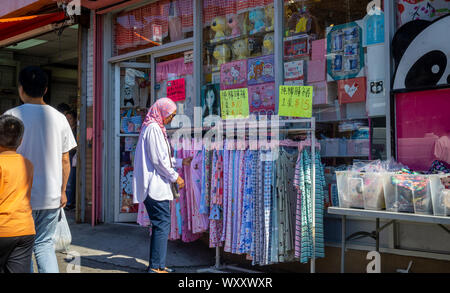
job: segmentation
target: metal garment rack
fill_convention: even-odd
[[[278,129],[280,134],[288,134],[296,132],[305,132],[310,134],[311,144],[311,167],[312,171],[311,174],[312,214],[313,222],[312,225],[312,234],[313,242],[312,257],[310,263],[310,273],[315,273],[316,269],[315,262],[316,238],[315,240],[316,220],[316,211],[315,213],[316,205],[316,168],[315,158],[316,154],[316,139],[315,135],[316,127],[316,121],[315,116],[310,118],[279,120],[279,124],[276,126],[280,127],[281,125],[286,126],[286,124],[309,123],[311,127],[299,128]],[[204,273],[208,272],[213,273],[224,273],[223,269],[228,269],[250,273],[259,273],[258,271],[250,270],[231,265],[225,265],[221,263],[220,247],[216,247],[215,264],[213,267],[197,270],[198,273]],[[191,128],[186,130],[192,132],[195,128]],[[175,131],[180,129],[171,129],[170,132]],[[270,121],[269,119],[267,126],[271,126]],[[208,129],[203,128],[199,128],[204,131]],[[247,126],[244,130],[248,130]],[[240,123],[245,121],[239,121]]]

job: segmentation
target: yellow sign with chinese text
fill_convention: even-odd
[[[222,119],[227,120],[225,119],[247,118],[249,117],[248,88],[240,88],[238,89],[226,90],[220,91],[221,109]]]
[[[306,118],[312,118],[313,86],[286,86],[282,85],[284,86],[280,86],[279,93],[279,110],[278,112],[279,116],[291,117]]]

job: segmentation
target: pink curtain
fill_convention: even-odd
[[[156,67],[156,82],[158,83],[165,80],[169,80],[169,74],[173,74],[179,77],[187,75],[193,75],[193,62],[188,63],[184,63],[184,57],[164,62],[158,63]]]
[[[116,19],[115,28],[115,45],[118,50],[122,50],[149,44],[149,40],[153,40],[153,25],[160,25],[162,28],[162,34],[163,38],[167,37],[169,33],[169,28],[170,0],[162,0],[130,11],[119,14]],[[177,16],[181,18],[182,28],[183,32],[188,32],[193,30],[193,4],[192,0],[173,0],[172,2],[176,10]]]

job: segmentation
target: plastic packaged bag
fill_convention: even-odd
[[[53,239],[54,247],[56,252],[67,252],[69,249],[70,244],[72,239],[70,229],[63,208],[60,208],[60,213],[58,217],[58,222],[57,224],[55,233],[52,239]]]

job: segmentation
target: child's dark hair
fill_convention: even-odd
[[[77,118],[77,114],[74,110],[70,110],[66,112],[66,115],[71,115],[75,121]]]
[[[48,77],[46,73],[39,67],[35,66],[28,66],[21,71],[19,75],[19,83],[23,88],[24,92],[30,97],[34,98],[38,98],[43,97],[48,86]]]
[[[68,104],[64,103],[60,103],[57,107],[57,110],[62,113],[66,114],[67,112],[71,110],[71,108]]]
[[[23,122],[19,119],[11,115],[2,115],[0,118],[0,146],[10,149],[17,149],[21,143],[24,131],[24,126]]]

